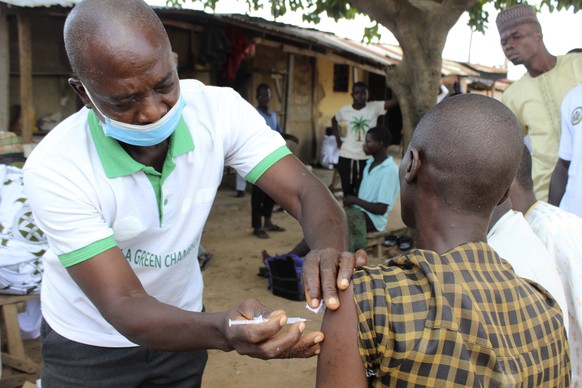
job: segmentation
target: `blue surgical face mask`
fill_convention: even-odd
[[[88,96],[97,112],[105,119],[105,123],[102,123],[104,134],[121,142],[136,146],[151,146],[159,144],[168,138],[174,132],[177,127],[181,117],[185,102],[181,95],[175,105],[161,118],[156,122],[144,125],[137,125],[120,122],[112,119],[101,112],[90,95],[88,89],[85,87]]]

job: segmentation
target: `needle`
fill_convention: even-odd
[[[263,323],[268,321],[269,320],[261,316],[257,317],[256,317],[251,320],[240,320],[236,319],[236,320],[229,319],[229,328],[230,326],[239,325],[250,325]],[[292,324],[298,322],[303,322],[307,321],[307,319],[298,317],[291,317],[287,319],[287,324]]]

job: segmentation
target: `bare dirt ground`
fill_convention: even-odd
[[[302,237],[301,229],[297,221],[285,212],[274,212],[273,223],[286,228],[285,232],[278,233],[270,232],[270,238],[263,240],[252,235],[250,200],[250,187],[247,187],[247,195],[243,198],[235,198],[235,174],[231,173],[225,175],[203,234],[202,241],[205,248],[213,254],[213,259],[203,273],[205,286],[204,295],[204,303],[208,312],[216,312],[225,310],[235,306],[246,298],[257,298],[271,309],[283,309],[291,316],[298,316],[310,319],[306,331],[318,330],[324,313],[314,314],[305,309],[305,302],[292,301],[272,295],[268,288],[268,279],[257,276],[258,268],[262,265],[261,252],[266,249],[270,254],[284,253],[291,249]],[[274,360],[268,361],[257,360],[231,352],[210,351],[208,363],[203,377],[203,388],[236,387],[240,388],[263,387],[311,387],[315,385],[317,359]],[[387,230],[399,229],[404,226],[400,218],[399,199],[390,215]],[[39,360],[39,349],[37,341],[27,341],[27,351],[33,359]],[[333,172],[321,169],[314,169],[314,173],[327,185],[331,182]],[[386,257],[399,253],[397,248],[385,253]],[[369,263],[379,263],[384,259],[370,257]]]

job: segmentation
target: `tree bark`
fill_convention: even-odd
[[[439,1],[421,0],[352,0],[351,4],[361,12],[366,14],[392,32],[402,48],[403,56],[401,63],[393,67],[386,69],[386,82],[396,95],[398,99],[403,118],[403,153],[406,150],[414,129],[424,114],[435,104],[441,77],[442,59],[442,54],[448,33],[463,13],[474,5],[477,0],[443,0]]]

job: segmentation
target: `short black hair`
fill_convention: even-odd
[[[365,82],[361,81],[357,81],[359,82],[355,82],[353,85],[352,91],[357,87],[362,88],[368,91],[369,90],[368,86]]]
[[[264,83],[262,83],[258,85],[256,91],[257,95],[261,90],[271,90],[271,88],[268,84]]]
[[[463,214],[477,214],[490,216],[493,209],[503,197],[513,182],[520,164],[523,141],[522,129],[515,115],[501,102],[493,98],[478,94],[463,94],[450,97],[435,105],[423,116],[413,133],[409,146],[417,149],[426,172],[432,177],[438,195],[450,209]]]
[[[524,144],[520,165],[516,175],[516,180],[520,187],[525,191],[533,191],[532,165],[531,155],[528,148]]]
[[[374,140],[382,142],[386,147],[390,146],[392,143],[392,137],[391,132],[386,128],[381,126],[377,126],[368,130],[367,135],[370,135]]]

